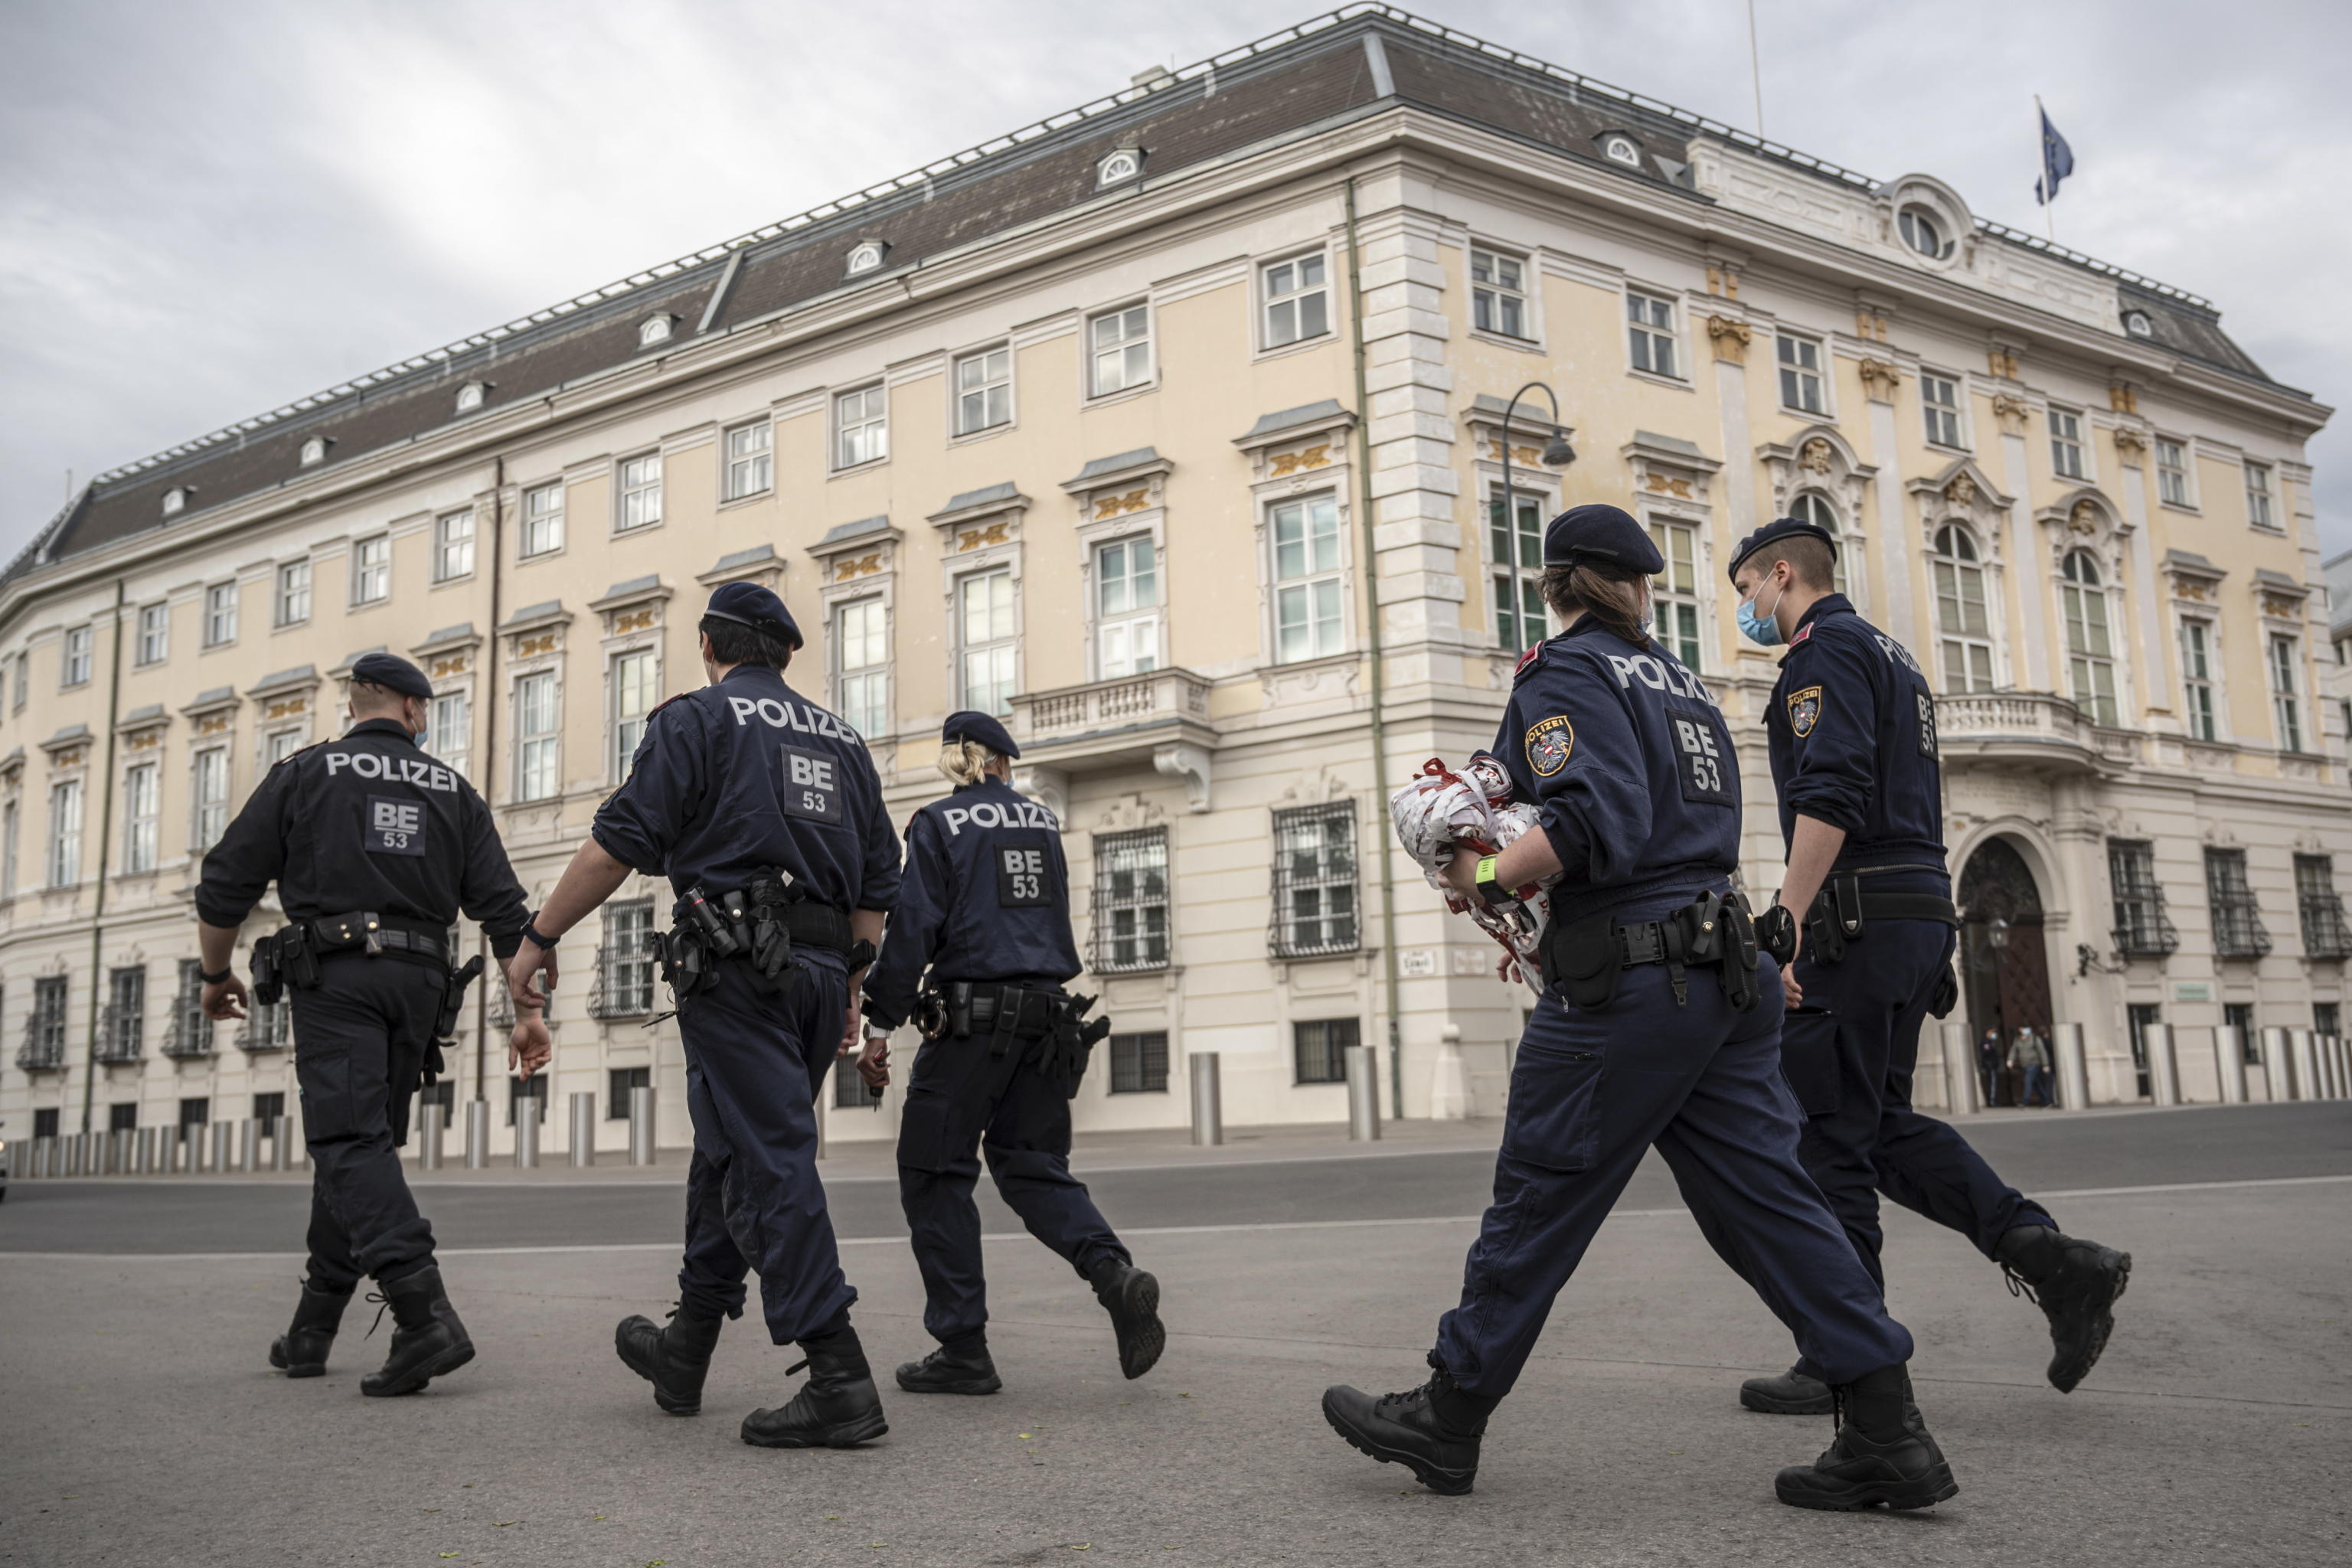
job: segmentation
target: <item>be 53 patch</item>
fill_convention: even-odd
[[[367,795],[362,845],[367,853],[423,857],[425,853],[425,805],[418,799]]]
[[[1919,754],[1925,758],[1936,761],[1939,755],[1934,699],[1925,689],[1915,690],[1917,710]]]
[[[1558,773],[1567,763],[1572,753],[1575,737],[1572,725],[1566,716],[1556,715],[1538,721],[1527,731],[1524,744],[1528,765],[1537,775],[1546,777]]]
[[[840,787],[840,761],[835,755],[787,746],[781,747],[782,777],[779,791],[779,808],[786,815],[838,826],[846,820]]]
[[[993,835],[988,851],[995,862],[999,908],[1020,909],[1050,907],[1054,901],[1048,884],[1050,863],[1045,841],[1042,834],[1024,833]]]
[[[1730,740],[1717,713],[1691,705],[1669,702],[1663,707],[1675,747],[1681,793],[1687,801],[1727,805],[1736,804],[1729,777],[1734,768]]]
[[[1813,686],[1790,693],[1787,699],[1787,711],[1791,729],[1796,736],[1801,739],[1809,736],[1817,724],[1822,707],[1822,687]]]

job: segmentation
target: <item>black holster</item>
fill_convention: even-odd
[[[277,940],[274,936],[265,936],[255,941],[251,956],[252,994],[255,1003],[261,1006],[276,1006],[283,998],[286,987]]]
[[[1741,894],[1706,892],[1661,920],[1627,924],[1606,913],[1548,930],[1539,951],[1539,968],[1547,985],[1558,985],[1569,1004],[1581,1010],[1598,1010],[1614,1002],[1623,969],[1653,963],[1666,966],[1677,1005],[1687,1005],[1687,970],[1692,967],[1717,967],[1726,999],[1738,1012],[1746,1013],[1756,1005],[1759,945],[1756,924]]]
[[[434,1040],[444,1041],[454,1038],[467,990],[482,973],[485,965],[482,956],[478,953],[462,965],[449,970],[445,995],[434,1028]]]
[[[1930,1015],[1939,1019],[1946,1017],[1955,1009],[1960,998],[1960,987],[1956,974],[1950,965],[1947,964],[1939,973],[1935,991],[1931,994],[1928,1008]]]
[[[1848,945],[1860,938],[1872,920],[1924,920],[1958,926],[1959,918],[1951,900],[1941,895],[1911,891],[1886,891],[1866,885],[1859,875],[1850,872],[1832,876],[1819,891],[1806,916],[1804,955],[1812,962],[1826,964],[1842,962]],[[1950,1000],[1936,1016],[1941,1016],[1958,1003],[1957,982]]]

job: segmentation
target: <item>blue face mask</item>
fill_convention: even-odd
[[[1749,640],[1760,646],[1777,646],[1782,639],[1776,616],[1761,613],[1752,595],[1737,605],[1736,617],[1739,629]],[[1776,596],[1776,611],[1780,598],[1785,595]]]

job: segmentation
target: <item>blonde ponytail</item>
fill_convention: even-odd
[[[939,771],[952,783],[960,786],[976,784],[985,776],[990,766],[1000,760],[1000,754],[973,741],[960,739],[944,744],[937,764]]]

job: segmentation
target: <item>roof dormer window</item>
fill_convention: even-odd
[[[456,413],[463,415],[477,411],[484,406],[490,384],[478,381],[465,384],[458,389],[456,400]]]
[[[640,348],[649,347],[671,341],[678,317],[665,313],[649,317],[640,323],[636,338]]]
[[[1936,260],[1948,259],[1955,248],[1956,242],[1945,235],[1941,220],[1926,207],[1918,205],[1905,206],[1898,216],[1898,230],[1905,244],[1920,256]]]
[[[324,461],[330,444],[329,438],[319,436],[314,436],[304,440],[300,447],[299,459],[299,466],[306,468],[319,465]]]
[[[2151,338],[2153,334],[2152,321],[2145,312],[2135,310],[2125,313],[2123,321],[2126,331],[2130,335],[2142,338]]]
[[[184,510],[192,495],[190,487],[173,487],[165,492],[162,503],[162,514],[166,517],[173,516]]]
[[[853,247],[846,257],[845,275],[854,277],[878,269],[883,264],[889,247],[887,242],[877,239],[866,239],[859,242]]]
[[[1114,151],[1101,160],[1097,167],[1097,186],[1102,188],[1135,181],[1140,177],[1144,155],[1140,148],[1122,148]]]
[[[1601,148],[1604,157],[1611,161],[1626,166],[1639,168],[1641,161],[1639,147],[1630,136],[1613,132],[1603,135],[1601,142]]]

